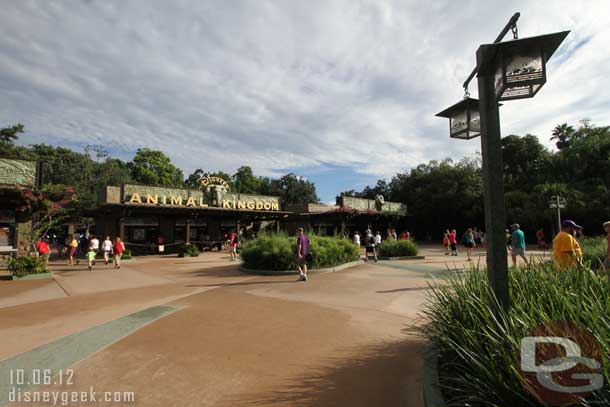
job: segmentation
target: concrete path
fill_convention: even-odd
[[[296,282],[293,276],[260,277],[241,274],[225,254],[207,253],[198,258],[152,257],[125,264],[119,272],[99,267],[92,272],[69,270],[62,264],[54,264],[56,278],[70,295],[0,309],[0,335],[4,344],[0,350],[0,367],[31,369],[35,366],[74,369],[74,382],[35,387],[29,390],[69,391],[127,392],[135,395],[137,406],[180,406],[421,406],[422,341],[412,333],[419,322],[418,311],[426,299],[428,286],[449,273],[445,258],[434,250],[427,251],[425,260],[369,263],[334,273],[312,275],[309,282]],[[161,318],[126,326],[123,318],[156,307],[173,310]],[[464,269],[464,258],[453,258],[449,269]],[[5,283],[0,281],[0,293],[7,293]],[[63,348],[76,349],[72,352],[60,352]],[[15,405],[36,405],[23,402]]]

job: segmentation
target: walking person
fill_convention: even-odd
[[[380,233],[378,230],[374,238],[374,247],[375,261],[379,260],[378,259],[379,248],[382,242],[382,238]]]
[[[445,248],[445,255],[449,255],[450,253],[450,245],[449,234],[450,234],[449,230],[446,230],[443,234],[443,245]]]
[[[303,228],[299,228],[297,232],[297,265],[300,275],[298,281],[307,281],[307,262],[309,254],[309,250],[308,252],[310,242],[308,238],[304,232]]]
[[[113,244],[108,235],[102,243],[102,249],[104,260],[105,265],[108,265],[113,246]]]
[[[467,259],[468,261],[472,261],[471,257],[473,248],[475,245],[475,240],[472,228],[468,228],[465,235],[464,236],[464,245],[466,249],[467,255]]]
[[[609,221],[604,223],[604,230],[606,233],[606,256],[604,259],[604,270],[606,273],[610,273],[610,219]]]
[[[517,264],[517,256],[519,256],[523,259],[526,264],[529,264],[528,260],[525,255],[525,248],[526,248],[524,232],[520,228],[520,224],[515,224],[512,226],[513,232],[511,238],[512,249],[511,253],[512,263],[515,268]]]
[[[237,261],[237,249],[238,239],[237,235],[234,230],[232,230],[228,238],[228,244],[231,257],[231,261]]]
[[[99,250],[100,244],[99,239],[94,235],[92,235],[89,244],[89,248],[94,250],[95,255],[93,259],[93,263],[95,264],[95,257],[97,254]]]
[[[50,249],[48,243],[47,244],[47,239],[42,238],[41,237],[36,244],[36,249],[40,257],[42,257],[44,262],[44,268],[46,272],[48,265],[50,253]]]
[[[539,228],[539,229],[536,233],[537,244],[539,249],[546,249],[547,247],[547,245],[545,239],[545,235],[544,230],[543,228]]]
[[[369,254],[372,254],[375,260],[376,262],[377,260],[375,253],[375,243],[374,237],[372,233],[368,233],[365,239],[365,261],[369,261]]]
[[[120,261],[125,250],[125,246],[120,237],[116,237],[113,249],[114,257],[114,268],[116,269],[120,269]]]
[[[92,266],[95,265],[95,261],[96,253],[93,247],[89,247],[88,251],[86,255],[88,262],[88,271],[92,271]]]
[[[353,239],[353,243],[357,245],[359,247],[361,246],[361,242],[359,233],[357,230],[354,234]]]
[[[562,229],[555,237],[553,240],[553,259],[556,265],[560,268],[567,268],[572,267],[578,264],[578,265],[582,266],[582,257],[578,257],[576,246],[578,244],[574,236],[574,232],[579,226],[571,220],[565,220],[562,224]]]
[[[449,234],[449,240],[451,251],[451,255],[454,256],[458,256],[457,245],[457,233],[455,229],[452,229],[450,233]]]
[[[70,266],[74,265],[74,259],[77,253],[78,247],[79,247],[79,243],[75,235],[72,235],[72,237],[69,243],[69,250],[68,254],[69,258],[69,264]],[[79,261],[77,259],[76,263],[78,264]]]
[[[472,231],[473,236],[474,240],[474,245],[476,246],[480,246],[481,244],[480,232],[479,231],[477,228],[478,227],[474,227]]]

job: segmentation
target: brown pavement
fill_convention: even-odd
[[[309,282],[296,282],[296,276],[251,276],[240,273],[236,263],[229,262],[226,254],[206,253],[199,257],[183,259],[167,256],[140,258],[123,266],[119,272],[99,267],[92,272],[68,270],[61,264],[54,264],[55,275],[71,294],[65,297],[0,308],[0,333],[5,345],[0,351],[0,361],[54,340],[155,305],[164,304],[178,309],[85,358],[75,365],[75,384],[61,388],[66,391],[85,390],[92,386],[101,391],[134,391],[138,406],[184,405],[189,406],[331,406],[421,405],[422,341],[413,335],[413,325],[419,322],[417,314],[426,297],[430,275],[446,270],[444,256],[429,250],[427,260],[370,263],[333,273],[311,275]],[[0,281],[0,294],[7,290]],[[57,390],[62,386],[49,386]]]

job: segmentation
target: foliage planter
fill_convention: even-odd
[[[255,239],[245,242],[242,247],[241,256],[243,263],[243,269],[264,274],[274,273],[281,274],[292,273],[297,270],[297,245],[295,237],[289,237],[285,234],[262,234]],[[309,251],[313,259],[308,262],[308,269],[317,270],[336,269],[341,266],[350,263],[358,263],[360,258],[358,247],[349,240],[339,237],[327,237],[312,234],[308,236],[310,241]]]
[[[524,268],[512,269],[509,275],[511,306],[507,311],[499,306],[489,287],[485,269],[474,269],[464,274],[451,276],[446,284],[436,285],[429,291],[429,297],[419,316],[427,322],[419,330],[437,349],[426,354],[426,378],[424,386],[427,406],[443,406],[442,399],[449,405],[462,406],[519,406],[538,407],[543,405],[532,392],[533,387],[525,385],[518,358],[523,338],[534,336],[562,336],[574,332],[584,332],[588,335],[578,334],[579,346],[592,352],[588,357],[598,354],[601,359],[610,352],[610,318],[607,312],[610,295],[610,287],[605,276],[594,275],[585,268],[577,267],[557,270],[553,264],[540,263]],[[606,387],[587,396],[587,405],[610,405],[610,392]],[[606,367],[600,372],[604,383],[610,382],[610,371]],[[442,390],[442,397],[436,392]]]
[[[25,275],[21,277],[13,276],[12,275],[12,280],[24,280],[45,279],[49,279],[53,278],[53,274],[50,272],[45,272],[47,273],[29,274]]]
[[[295,275],[299,274],[298,270],[287,270],[285,271],[271,270],[249,269],[242,266],[239,270],[247,274],[268,275]],[[337,266],[325,268],[315,269],[308,269],[308,274],[316,274],[321,273],[336,272],[359,265],[364,263],[361,260],[345,263]]]
[[[400,258],[415,258],[412,256],[417,256],[418,252],[418,247],[414,241],[410,240],[385,240],[378,248],[378,257],[384,259],[388,258],[394,260]]]
[[[438,368],[438,350],[436,345],[432,342],[424,349],[424,367],[423,390],[424,405],[427,407],[445,407],[446,405],[440,386]]]
[[[392,257],[382,256],[378,256],[378,260],[421,260],[425,259],[425,256],[422,256],[417,255],[413,256],[400,256]]]

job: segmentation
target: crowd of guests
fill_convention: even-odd
[[[100,253],[106,266],[113,260],[115,270],[121,268],[120,261],[125,250],[125,246],[120,237],[116,237],[114,241],[108,236],[101,242],[94,234],[87,236],[83,235],[73,235],[66,239],[65,244],[57,244],[58,253],[61,257],[64,253],[68,258],[68,265],[72,266],[80,264],[79,258],[84,256],[87,260],[88,264],[88,270],[91,270],[96,263],[97,257]],[[45,270],[48,267],[48,263],[51,250],[49,244],[50,240],[48,236],[39,239],[36,243],[36,254],[44,259]]]
[[[583,227],[570,220],[564,220],[560,231],[552,240],[552,254],[553,262],[559,267],[564,268],[576,265],[583,265],[583,252],[578,239],[583,236]],[[443,233],[443,245],[445,249],[445,255],[458,256],[458,242],[462,243],[466,250],[468,261],[471,261],[473,248],[485,245],[485,233],[475,227],[467,229],[459,240],[455,229],[447,230]],[[506,229],[506,242],[507,250],[511,257],[513,266],[517,265],[518,258],[522,259],[525,264],[530,264],[526,254],[526,243],[525,234],[519,224],[515,223]],[[604,231],[606,235],[606,250],[603,264],[606,271],[610,271],[610,221],[603,223]],[[546,240],[544,230],[541,228],[536,231],[536,242],[539,249],[548,249],[548,244]]]

